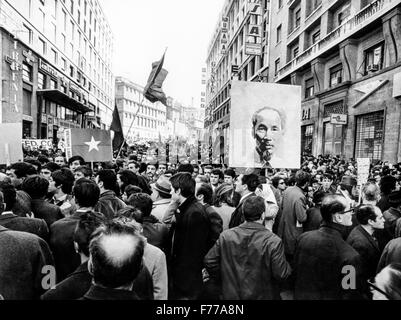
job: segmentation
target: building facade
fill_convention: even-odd
[[[133,144],[140,141],[156,141],[160,138],[164,139],[168,133],[167,126],[167,111],[166,106],[159,102],[153,103],[144,98],[143,92],[144,88],[123,77],[116,77],[115,84],[116,101],[124,134],[128,144]]]
[[[229,126],[230,102],[230,83],[233,78],[246,81],[260,81],[267,80],[269,45],[270,0],[227,0],[224,5],[209,46],[206,60],[207,66],[205,125],[205,129],[211,131],[218,130],[223,133]],[[257,35],[255,35],[252,30],[256,30]]]
[[[303,153],[339,155],[348,158],[369,158],[374,162],[381,160],[396,162],[401,160],[400,127],[401,47],[401,0],[347,0],[339,1],[317,0],[312,1],[294,0],[292,1],[279,1],[272,6],[270,61],[269,77],[277,83],[298,85],[302,87],[302,109],[301,144]]]
[[[114,83],[112,71],[113,37],[109,25],[97,0],[0,0],[0,48],[1,58],[0,74],[3,84],[0,88],[0,95],[2,103],[0,110],[0,122],[23,122],[23,137],[30,138],[53,139],[55,143],[62,135],[65,128],[93,127],[106,129],[111,123],[114,104]]]

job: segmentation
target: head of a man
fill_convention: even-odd
[[[61,167],[65,165],[66,163],[65,158],[61,156],[58,156],[54,158],[54,163],[55,163]]]
[[[211,206],[212,204],[213,206],[213,190],[211,186],[209,184],[205,183],[197,183],[196,186],[196,197],[198,200],[200,202],[205,205],[206,204]]]
[[[325,191],[328,191],[330,188],[333,182],[333,176],[331,174],[327,173],[324,173],[322,179],[322,186]]]
[[[76,168],[79,168],[77,167],[85,165],[85,160],[80,156],[74,156],[70,158],[69,157],[68,164],[69,166],[71,171],[74,172]]]
[[[270,161],[272,157],[283,142],[283,138],[285,130],[285,123],[286,119],[284,113],[274,108],[269,107],[265,107],[255,112],[255,113],[252,117],[252,135],[256,142],[256,150],[260,158],[258,161]]]
[[[327,195],[322,201],[321,210],[321,214],[324,221],[328,223],[333,223],[339,224],[345,226],[352,226],[352,211],[347,200],[341,195]]]
[[[14,206],[16,202],[16,190],[14,186],[12,184],[8,183],[1,183],[0,186],[0,214],[5,211],[11,211]]]
[[[99,227],[94,233],[89,246],[89,251],[90,255],[88,264],[88,268],[93,278],[95,284],[103,287],[117,289],[132,290],[133,283],[142,268],[142,261],[145,243],[144,238],[138,233],[136,228],[132,227],[129,223],[123,223],[119,221],[113,221]]]
[[[91,179],[93,174],[93,173],[92,169],[86,166],[79,166],[79,167],[75,169],[74,173],[74,177],[75,181],[76,181],[82,178]]]
[[[73,189],[73,192],[76,204],[81,208],[91,208],[95,207],[98,202],[100,195],[100,190],[97,184],[93,180],[82,178],[75,182]]]
[[[25,179],[21,187],[21,189],[27,193],[32,199],[44,199],[46,196],[48,191],[49,185],[49,181],[46,179],[38,175],[34,175],[36,176],[31,176]]]
[[[370,227],[373,229],[384,229],[384,218],[382,213],[380,209],[376,206],[374,206],[369,204],[367,205],[362,205],[356,209],[356,217],[359,223],[364,226]]]
[[[259,179],[257,175],[252,173],[250,174],[242,174],[237,177],[235,184],[235,191],[239,193],[242,197],[243,196],[250,193],[255,192],[255,191],[259,184]]]
[[[12,184],[17,188],[19,188],[26,177],[38,174],[35,168],[32,164],[31,164],[24,162],[17,162],[19,163],[15,163],[10,166],[6,168],[6,172],[7,176],[11,179]]]
[[[213,167],[211,165],[207,165],[206,167],[205,165],[204,171],[204,175],[208,177],[210,179],[211,174],[213,170]]]
[[[49,180],[49,187],[48,192],[54,194],[71,194],[74,183],[74,176],[70,170],[66,168],[62,168],[62,169],[56,171],[51,174],[51,178]]]
[[[187,199],[187,198],[195,196],[195,189],[196,185],[195,180],[190,173],[185,172],[181,172],[174,175],[170,180],[172,188],[171,194],[172,196],[172,200],[176,202],[181,203]]]
[[[364,185],[362,189],[362,193],[363,203],[367,204],[371,204],[376,205],[380,198],[380,190],[379,186],[375,183],[368,183]]]
[[[233,184],[235,180],[236,174],[234,169],[229,168],[224,171],[224,183]]]
[[[136,174],[138,172],[140,165],[139,163],[133,160],[130,160],[128,164],[127,169],[131,171]]]
[[[211,185],[215,187],[224,179],[224,175],[222,171],[219,169],[214,169],[211,173],[210,177],[210,181]]]
[[[109,169],[105,169],[97,172],[95,179],[96,183],[98,184],[99,188],[102,193],[106,191],[112,190],[112,191],[116,189],[117,185],[117,176],[114,171],[114,170]]]
[[[160,175],[164,175],[165,171],[166,173],[167,168],[167,164],[162,162],[163,163],[159,163],[158,170],[158,171]]]
[[[153,179],[153,178],[156,173],[158,166],[159,165],[155,162],[152,162],[148,164],[146,169],[146,173],[149,178]]]
[[[264,219],[265,214],[266,210],[266,202],[264,198],[259,196],[250,196],[244,201],[243,208],[243,212],[245,220],[248,222],[263,221]]]
[[[53,162],[48,162],[48,163],[43,166],[42,166],[41,170],[40,175],[50,181],[51,177],[51,174],[56,171],[61,169],[61,167],[57,164]]]
[[[149,217],[151,214],[153,206],[153,201],[149,195],[144,193],[135,193],[130,196],[127,202],[128,205],[140,211],[143,220],[144,217]]]

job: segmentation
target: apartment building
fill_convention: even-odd
[[[381,160],[396,162],[401,161],[400,128],[401,120],[401,0],[341,0],[337,1],[321,0],[272,1],[271,12],[271,29],[269,63],[269,80],[279,83],[298,85],[302,86],[302,152],[306,154],[325,154],[338,155],[348,158],[369,158],[374,162]]]
[[[79,127],[93,127],[106,129],[111,123],[114,104],[114,80],[112,72],[113,38],[112,32],[100,5],[97,0],[0,0],[0,48],[1,58],[0,75],[4,85],[0,87],[1,106],[0,111],[0,122],[23,122],[23,137],[30,138],[52,139],[56,142],[63,134],[64,128]]]

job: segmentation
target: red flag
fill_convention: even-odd
[[[152,70],[147,83],[144,90],[144,95],[149,101],[153,103],[159,101],[163,103],[163,104],[167,106],[167,99],[165,94],[162,89],[162,86],[165,79],[167,77],[168,71],[162,68],[164,63],[165,52],[160,61],[154,62],[152,65]]]
[[[110,131],[91,129],[69,129],[65,131],[65,141],[66,157],[68,159],[76,155],[83,157],[86,162],[104,162],[112,160],[112,148],[111,135]]]
[[[110,130],[114,131],[113,144],[113,150],[119,150],[124,142],[124,136],[122,127],[118,110],[117,105],[116,103],[115,106],[113,113],[113,115],[112,124],[111,122]]]

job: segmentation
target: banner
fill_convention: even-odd
[[[369,177],[370,167],[370,159],[368,158],[357,158],[357,175],[358,185],[362,185],[366,183],[367,183]]]
[[[300,168],[301,130],[301,87],[288,85],[239,81],[232,81],[229,145],[229,167],[238,167],[264,168],[268,167],[296,169]]]
[[[262,6],[260,0],[248,0],[248,11],[250,15],[250,23],[248,26],[248,31],[246,36],[245,51],[245,55],[262,55],[262,40],[263,36],[262,17]]]
[[[23,161],[22,140],[22,123],[0,123],[0,164],[10,165],[16,162]]]
[[[53,149],[53,140],[51,139],[22,139],[22,144],[25,149],[31,148],[29,149],[34,150],[36,150],[40,148],[43,149],[48,150]]]

